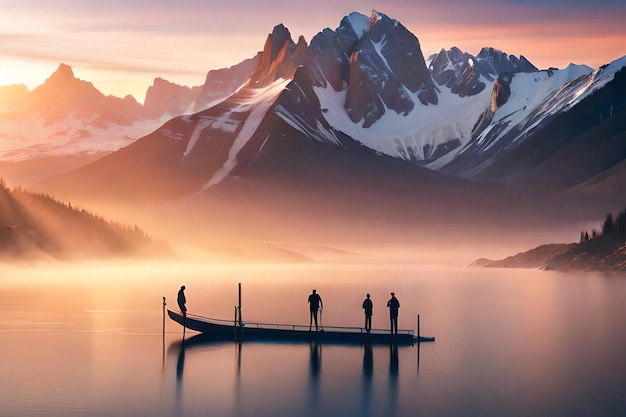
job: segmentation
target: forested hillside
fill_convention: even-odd
[[[58,201],[44,194],[35,194],[19,188],[9,189],[0,178],[0,256],[3,260],[39,258],[66,259],[161,254],[167,252],[167,245],[163,242],[156,242],[137,226],[127,226],[111,222],[86,211]]]
[[[592,271],[615,272],[626,272],[626,209],[616,215],[608,212],[600,229],[583,230],[580,235],[580,243],[547,244],[501,260],[493,260],[482,258],[473,262],[470,266],[491,267],[534,268],[542,268],[546,270],[567,271]]]

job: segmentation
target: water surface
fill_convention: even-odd
[[[626,416],[626,329],[626,277],[519,270],[379,265],[375,266],[217,266],[164,263],[148,264],[0,267],[0,305],[4,319],[0,325],[0,416],[463,416]],[[436,342],[410,347],[251,343],[195,343],[191,331],[183,345],[181,327],[168,320],[164,336],[162,297],[174,308],[177,289],[185,283],[190,312],[217,318],[232,318],[240,281],[243,288],[243,320],[308,324],[307,296],[316,287],[324,302],[323,320],[326,325],[363,326],[361,303],[367,291],[374,301],[373,327],[388,327],[385,304],[392,290],[401,300],[399,327],[414,329],[420,313],[422,334],[436,336]]]

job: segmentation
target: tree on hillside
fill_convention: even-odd
[[[615,230],[613,217],[612,213],[607,213],[605,220],[602,227],[602,234],[604,235],[610,233]]]
[[[622,231],[626,231],[626,208],[625,210],[618,214],[617,218],[615,221],[616,229]]]

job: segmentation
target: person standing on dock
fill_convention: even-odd
[[[178,292],[177,300],[179,308],[184,317],[186,318],[186,314],[187,310],[186,305],[186,298],[184,292],[185,288],[186,288],[184,284],[183,286],[181,286]]]
[[[312,294],[309,295],[308,300],[310,311],[310,324],[309,331],[311,331],[313,321],[315,322],[316,330],[317,331],[319,330],[318,325],[318,310],[323,307],[322,299],[318,293],[317,295],[316,289],[312,289]]]
[[[388,301],[387,306],[389,309],[390,314],[391,334],[398,334],[398,311],[400,307],[400,303],[396,297],[394,292],[391,292],[391,299]]]
[[[363,302],[362,307],[364,311],[365,317],[365,329],[368,334],[371,330],[371,322],[373,311],[373,304],[370,298],[370,293],[366,294],[366,298]]]

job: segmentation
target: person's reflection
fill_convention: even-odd
[[[364,345],[363,362],[362,391],[362,397],[361,404],[363,408],[361,414],[363,416],[367,416],[371,415],[372,382],[373,378],[373,353],[372,346],[369,342]]]
[[[317,411],[319,399],[319,386],[320,382],[319,380],[321,368],[322,345],[316,341],[310,341],[310,356],[309,379],[309,393],[310,405],[308,408],[312,416],[317,415]]]
[[[397,380],[399,371],[398,347],[397,343],[390,343],[390,364],[389,368],[390,374],[390,380]]]
[[[321,356],[322,348],[321,344],[316,341],[312,341],[310,344],[310,376],[312,381],[318,379],[320,374],[321,366]]]
[[[393,416],[397,415],[398,391],[399,362],[398,351],[398,347],[397,343],[391,343],[390,348],[389,380],[389,416]]]
[[[372,345],[369,343],[364,344],[363,365],[363,374],[364,380],[367,380],[371,382],[372,377],[373,373],[373,354]]]
[[[178,357],[176,367],[176,386],[175,405],[178,415],[182,415],[182,391],[183,387],[182,385],[184,368],[185,360],[185,339],[183,339],[181,343]]]
[[[177,386],[181,384],[182,384],[182,380],[184,368],[185,356],[185,341],[184,338],[181,344],[179,353],[177,361],[176,372],[176,376]]]

